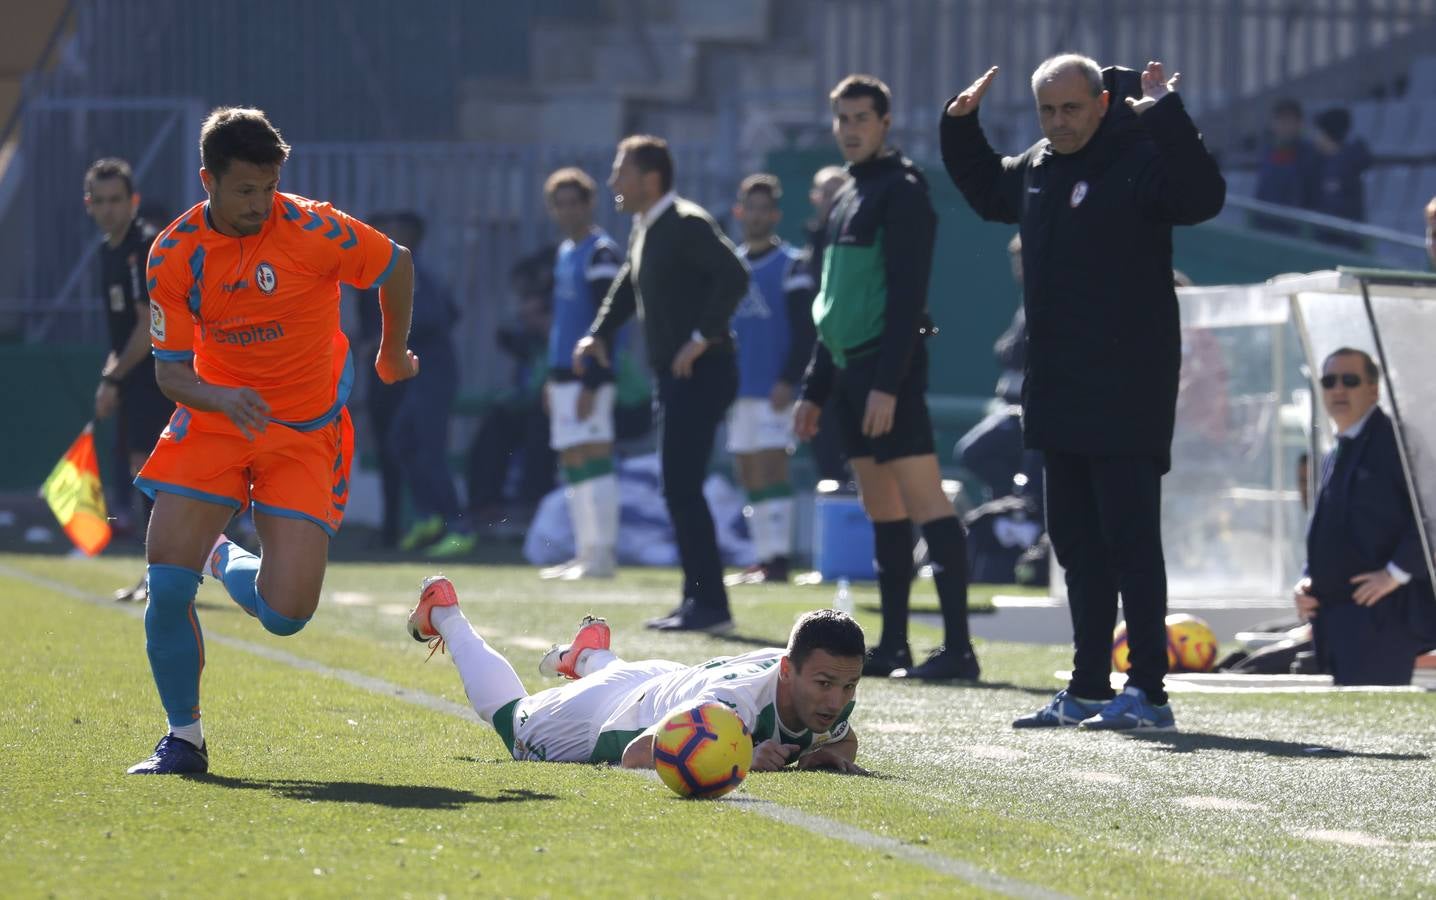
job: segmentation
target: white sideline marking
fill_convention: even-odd
[[[1297,832],[1299,836],[1312,840],[1321,841],[1351,847],[1377,848],[1429,849],[1436,848],[1436,841],[1397,841],[1363,832],[1344,830],[1309,830]]]
[[[1072,770],[1065,774],[1074,779],[1090,783],[1114,785],[1126,783],[1127,779],[1115,774],[1094,771]]]
[[[867,850],[879,851],[965,882],[978,888],[1011,897],[1058,900],[1067,896],[1043,887],[990,872],[963,861],[951,858],[899,840],[757,798],[740,795],[726,799],[741,808],[786,825],[801,828],[820,837],[838,839]],[[329,666],[280,650],[221,634],[205,635],[206,641],[336,680],[374,694],[389,697],[423,708],[478,723],[483,722],[471,707],[356,672]],[[0,562],[0,576],[24,582],[91,604],[142,619],[145,607],[135,604],[120,604],[110,598],[88,593],[75,586],[33,574]]]
[[[1336,686],[1328,675],[1247,675],[1214,672],[1210,673],[1170,673],[1163,679],[1167,693],[1250,694],[1395,693],[1420,693],[1436,689],[1436,681],[1428,688],[1424,682],[1392,686],[1369,685],[1359,686]],[[1126,686],[1127,674],[1113,671],[1110,676],[1113,690],[1120,691]],[[1057,682],[1070,682],[1071,670],[1057,670],[1052,674]]]
[[[1265,809],[1263,805],[1241,800],[1212,796],[1186,796],[1177,798],[1173,802],[1188,809],[1226,811],[1259,811]]]

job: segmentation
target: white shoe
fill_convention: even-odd
[[[540,578],[546,580],[551,580],[563,578],[570,569],[581,566],[581,561],[578,559],[573,559],[554,566],[541,569],[539,573]]]
[[[560,580],[573,581],[588,579],[610,579],[615,576],[616,568],[613,551],[610,547],[585,553],[564,572],[557,576]]]

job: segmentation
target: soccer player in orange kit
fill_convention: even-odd
[[[200,719],[199,686],[205,651],[194,603],[203,568],[222,581],[232,598],[270,632],[288,636],[302,629],[317,608],[330,540],[340,524],[347,499],[354,430],[345,405],[355,374],[348,342],[340,328],[340,284],[379,289],[384,326],[375,369],[386,384],[413,377],[420,361],[406,346],[412,310],[413,266],[408,249],[326,203],[276,191],[289,147],[259,109],[219,108],[206,119],[200,133],[201,180],[209,199],[180,216],[156,238],[148,260],[151,333],[158,386],[178,407],[135,483],[156,501],[147,538],[149,601],[145,617],[148,658],[170,726],[151,757],[128,769],[131,774],[193,774],[208,771],[208,754]],[[263,546],[262,561],[225,538],[223,528],[249,503]]]

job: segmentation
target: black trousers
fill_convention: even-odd
[[[1085,699],[1107,699],[1113,695],[1110,683],[1112,638],[1120,594],[1127,624],[1131,666],[1129,683],[1144,690],[1152,703],[1165,704],[1167,587],[1160,531],[1160,484],[1162,459],[1139,456],[1092,456],[1049,451],[1046,457],[1046,512],[1049,535],[1058,561],[1064,568],[1074,635],[1074,668],[1068,690]]]
[[[388,438],[395,415],[408,385],[404,382],[386,386],[375,374],[370,366],[366,390],[365,406],[368,413],[381,483],[382,510],[381,529],[381,544],[387,547],[397,546],[400,536],[402,521],[403,492],[402,471],[399,458],[391,448]]]
[[[713,349],[698,358],[690,378],[676,378],[667,370],[658,373],[655,412],[661,457],[663,492],[674,530],[683,576],[683,597],[706,609],[728,611],[728,602],[714,523],[702,490],[718,429],[737,394],[738,374],[733,352]]]

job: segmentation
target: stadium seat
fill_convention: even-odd
[[[1416,151],[1411,142],[1415,122],[1419,113],[1417,104],[1409,100],[1394,100],[1386,103],[1378,129],[1367,139],[1374,153],[1379,156],[1407,156]]]

